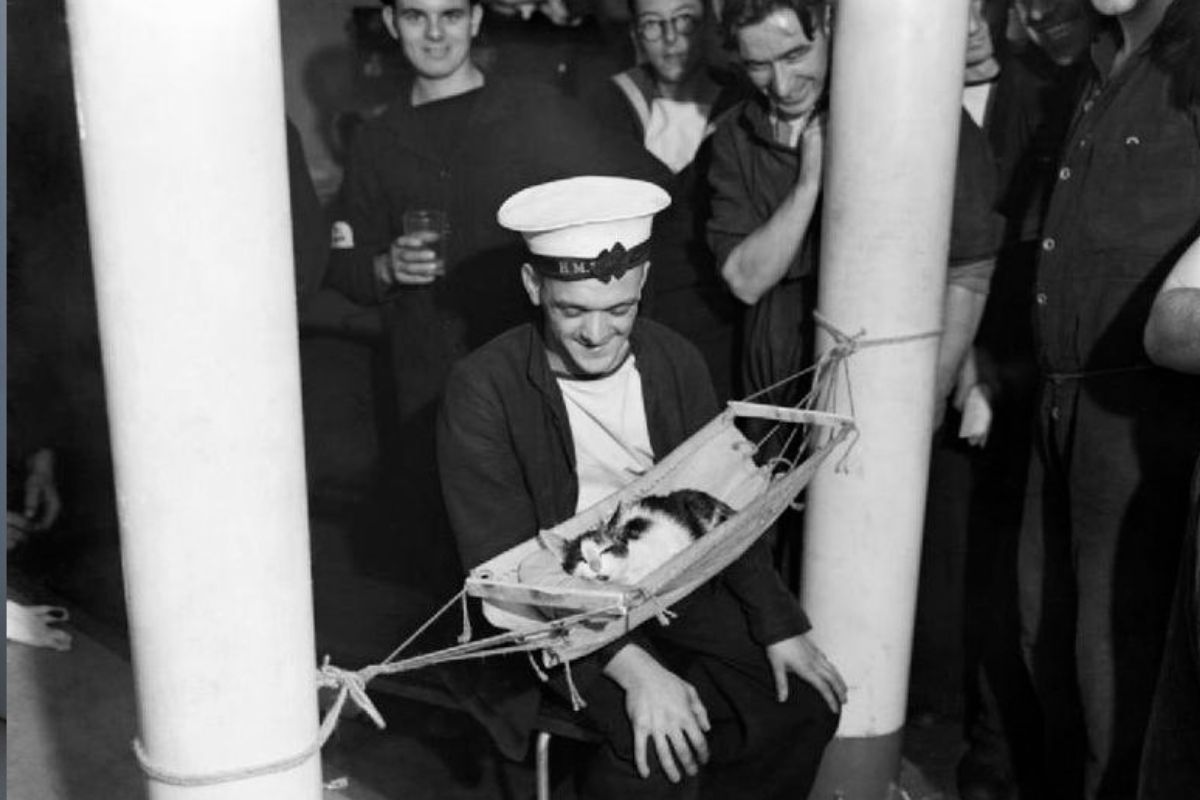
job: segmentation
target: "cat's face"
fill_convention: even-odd
[[[622,567],[627,555],[627,540],[622,534],[622,508],[618,506],[608,520],[598,527],[588,531],[566,544],[564,551],[560,556],[565,571],[573,576],[602,581],[619,580],[623,573]]]
[[[600,581],[620,581],[624,574],[623,568],[625,564],[624,551],[606,535],[606,528],[601,528],[582,535],[568,546],[567,554],[564,558],[564,570],[575,576]]]
[[[672,515],[648,508],[641,502],[626,508],[618,507],[608,521],[598,528],[583,534],[568,545],[562,558],[564,570],[573,576],[633,586],[693,541],[691,533]]]

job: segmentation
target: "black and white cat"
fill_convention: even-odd
[[[735,514],[735,510],[702,490],[682,489],[663,495],[646,496],[627,506],[618,506],[607,522],[567,543],[560,554],[564,571],[574,576],[629,585],[636,584],[676,554]]]

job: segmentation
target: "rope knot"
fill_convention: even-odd
[[[318,687],[337,689],[337,695],[327,715],[327,721],[336,720],[348,698],[352,700],[357,707],[369,716],[373,723],[380,729],[386,729],[386,722],[366,691],[366,687],[371,675],[364,674],[365,671],[351,671],[332,665],[327,655],[318,671]]]

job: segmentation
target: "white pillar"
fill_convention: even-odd
[[[139,0],[69,0],[68,11],[122,538],[122,548],[141,741],[151,762],[168,772],[195,775],[259,766],[303,753],[317,738],[315,662],[278,16],[276,0],[213,0],[164,4]],[[321,798],[320,761],[316,756],[282,773],[205,788],[182,788],[149,779],[150,797],[161,799]]]
[[[875,339],[937,330],[941,324],[964,64],[967,0],[839,0],[836,4],[824,197],[819,309],[841,330]],[[813,636],[848,681],[850,693],[837,735],[828,750],[812,797],[885,798],[898,773],[901,731],[904,718],[932,424],[936,337],[860,350],[849,361],[854,410],[861,434],[839,473],[837,455],[827,460],[809,488],[802,602],[814,625]],[[821,334],[817,350],[828,350],[831,337]],[[848,403],[835,410],[850,413]]]

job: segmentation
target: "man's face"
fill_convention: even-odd
[[[1061,65],[1066,65],[1076,60],[1086,47],[1091,37],[1092,24],[1084,8],[1085,0],[1015,0],[1014,5],[1018,19],[1032,42],[1045,52],[1050,59]]]
[[[703,34],[706,21],[703,3],[699,0],[637,0],[634,24],[638,46],[658,79],[665,83],[681,83],[692,75],[701,63],[703,52]]]
[[[482,14],[481,5],[470,6],[469,0],[396,0],[395,4],[383,8],[383,20],[391,35],[399,42],[406,57],[421,78],[436,80],[451,77],[468,66],[472,39],[478,30]]]
[[[969,0],[967,49],[966,56],[966,67],[970,69],[984,64],[993,58],[993,48],[989,26],[983,14],[983,0]]]
[[[790,9],[777,9],[762,21],[737,29],[735,36],[739,55],[749,79],[768,99],[775,113],[784,118],[797,118],[811,112],[824,92],[828,69],[828,33],[819,25],[814,27],[813,38],[809,38],[794,11]]]
[[[629,270],[620,278],[605,283],[595,279],[566,281],[544,278],[527,265],[522,272],[525,288],[532,302],[543,309],[550,364],[554,371],[577,376],[597,377],[609,374],[621,366],[630,351],[629,338],[638,310],[638,306],[648,267],[644,266]]]

